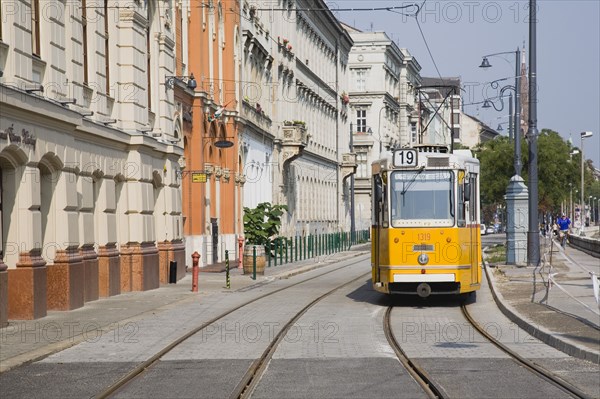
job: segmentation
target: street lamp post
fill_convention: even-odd
[[[529,85],[528,89],[529,97],[529,116],[527,137],[529,141],[529,157],[528,162],[529,168],[529,227],[527,237],[527,265],[537,267],[540,262],[539,233],[538,223],[538,152],[537,143],[538,139],[537,118],[537,58],[536,49],[537,35],[536,31],[537,11],[536,0],[529,0],[529,42],[530,46],[529,61]]]
[[[593,196],[591,195],[590,194],[588,204],[589,214],[590,212],[589,223],[591,227],[593,221],[592,206],[592,200]]]
[[[569,217],[573,222],[574,220],[574,219],[572,207],[572,199],[573,191],[572,184],[570,181],[569,185],[570,189],[570,194],[569,211],[568,210]]]
[[[514,104],[514,115],[510,111],[513,126],[512,135],[509,131],[509,135],[514,139],[514,152],[515,156],[514,161],[515,172],[519,177],[522,169],[521,154],[521,142],[520,144],[521,130],[520,126],[521,118],[520,93],[520,59],[521,55],[520,50],[517,46],[517,50],[513,52],[501,52],[487,55],[483,57],[481,68],[488,68],[492,66],[489,62],[488,57],[506,54],[515,54],[515,80],[514,87],[506,86],[501,89],[500,96],[501,103],[503,92],[506,90],[511,88],[515,91]],[[505,79],[501,79],[497,81],[491,82],[490,85],[493,89],[497,89],[499,81]],[[488,108],[491,102],[494,107],[497,110],[494,104],[487,99],[484,103],[483,108]]]
[[[351,242],[354,242],[355,228],[355,173],[351,174],[350,187],[350,209],[351,227],[350,225]],[[350,136],[349,145],[350,153],[354,153],[353,142],[353,125],[354,124],[350,123]]]
[[[585,211],[584,194],[584,157],[583,142],[585,138],[592,137],[593,133],[590,131],[585,131],[580,133],[581,143],[580,153],[581,153],[581,193],[581,215],[580,219],[581,219],[580,235],[583,236],[585,235],[584,230],[585,225],[584,220]]]
[[[521,132],[520,123],[521,119],[520,92],[520,51],[517,47],[516,52],[508,52],[492,54],[484,57],[480,67],[486,68],[491,66],[487,57],[503,54],[515,53],[515,86],[508,85],[501,88],[499,96],[501,107],[497,108],[493,102],[486,99],[483,106],[485,108],[492,106],[499,112],[504,108],[503,96],[505,91],[512,89],[515,93],[515,99],[514,116],[512,108],[512,98],[510,98],[509,117],[512,121],[512,127],[510,135],[514,141],[514,163],[515,175],[510,179],[505,196],[507,221],[506,226],[507,250],[507,264],[525,265],[527,253],[527,226],[525,222],[528,218],[527,213],[528,190],[520,174],[522,169],[521,154]],[[497,89],[499,82],[506,79],[500,79],[489,83],[493,89]]]

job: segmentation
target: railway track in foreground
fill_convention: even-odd
[[[536,363],[528,360],[506,346],[485,330],[469,313],[467,305],[461,304],[461,312],[470,325],[491,343],[519,364],[523,366],[532,373],[559,388],[571,397],[584,399],[591,399],[592,397],[570,383]],[[393,332],[391,318],[393,306],[389,306],[384,314],[383,324],[385,335],[399,360],[414,379],[422,388],[429,398],[448,398],[449,396],[442,386],[436,382],[434,378],[423,368],[416,362],[408,357],[405,352],[399,344]]]
[[[361,259],[317,275],[275,290],[252,299],[216,316],[173,341],[148,359],[137,366],[94,397],[96,398],[108,398],[122,391],[154,366],[166,355],[185,341],[223,319],[227,316],[243,308],[263,299],[289,289],[365,261]],[[253,362],[231,394],[230,398],[245,398],[251,395],[274,352],[288,331],[303,314],[320,301],[340,289],[369,275],[370,271],[341,284],[317,297],[293,315],[269,344],[260,357]]]

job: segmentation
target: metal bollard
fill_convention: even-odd
[[[199,265],[199,261],[200,255],[196,250],[192,255],[193,264],[192,271],[192,292],[198,292],[198,287]]]
[[[225,250],[225,254],[226,270],[226,288],[229,289],[230,287],[230,270],[229,257],[228,250]]]
[[[255,280],[256,280],[256,246],[253,246],[253,275],[252,279]]]

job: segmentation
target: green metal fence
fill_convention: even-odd
[[[364,243],[369,240],[370,230],[362,230],[352,233],[348,232],[344,232],[287,237],[277,237],[271,243],[270,249],[267,249],[267,267],[274,267],[285,264],[301,261],[319,256],[332,254],[349,250],[352,245]]]

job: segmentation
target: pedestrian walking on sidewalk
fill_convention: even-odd
[[[564,212],[561,217],[557,219],[556,223],[558,227],[559,231],[559,237],[561,244],[561,245],[564,249],[567,239],[569,230],[571,223],[570,219],[569,219]]]

